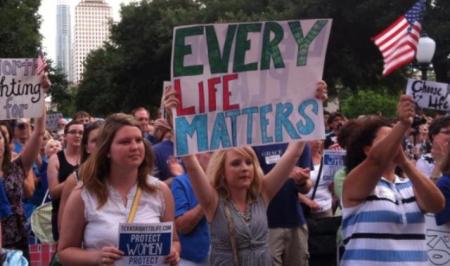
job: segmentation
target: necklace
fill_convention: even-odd
[[[245,223],[249,223],[251,221],[252,215],[251,208],[251,204],[249,204],[248,208],[243,212],[238,209],[230,199],[230,202],[233,209],[238,215]]]

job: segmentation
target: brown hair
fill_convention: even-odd
[[[226,156],[229,151],[234,151],[242,155],[247,158],[251,159],[253,164],[254,176],[248,192],[247,199],[251,201],[256,201],[260,194],[261,194],[263,173],[256,155],[253,149],[248,146],[243,146],[245,147],[233,148],[226,150],[221,150],[214,152],[209,162],[207,169],[207,175],[210,179],[212,185],[218,193],[220,195],[226,198],[230,198],[230,193],[224,176],[225,172],[225,166]]]
[[[91,193],[95,195],[99,204],[97,208],[101,208],[106,203],[108,196],[108,192],[106,182],[110,174],[111,161],[108,157],[113,140],[118,130],[125,126],[132,126],[139,129],[138,123],[133,116],[122,113],[117,113],[111,115],[107,118],[98,138],[97,149],[80,168],[80,176],[83,181],[84,187]],[[152,186],[147,183],[147,176],[151,173],[154,161],[154,156],[147,142],[143,141],[145,152],[144,160],[138,168],[137,186],[149,193],[153,193],[157,190],[157,186]]]
[[[9,141],[6,137],[4,132],[2,131],[4,130],[0,130],[0,133],[4,141],[4,146],[3,161],[1,167],[1,168],[3,172],[3,176],[5,177],[9,175],[9,171],[11,166],[11,152],[8,141]]]
[[[447,152],[441,166],[441,170],[444,175],[450,175],[450,145],[448,145]]]

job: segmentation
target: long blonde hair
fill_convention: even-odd
[[[212,185],[219,195],[228,199],[230,196],[228,185],[226,184],[225,173],[225,166],[226,156],[229,151],[234,151],[240,154],[246,158],[251,159],[253,167],[254,176],[247,195],[247,200],[251,201],[255,201],[260,196],[262,187],[262,179],[264,175],[259,163],[258,159],[253,149],[248,146],[243,146],[245,147],[233,148],[226,150],[221,150],[214,152],[209,162],[207,169],[207,175],[210,179]]]
[[[133,116],[121,113],[111,115],[107,118],[98,138],[97,149],[80,168],[80,176],[83,181],[84,187],[91,193],[95,195],[99,204],[98,208],[100,208],[106,203],[108,196],[106,181],[110,174],[111,161],[108,155],[109,154],[111,145],[118,130],[125,126],[132,126],[140,129],[138,123]],[[148,144],[144,140],[145,152],[144,160],[138,168],[138,176],[137,185],[145,191],[151,193],[156,191],[157,187],[149,185],[146,181],[147,177],[151,172],[154,164],[154,156]]]

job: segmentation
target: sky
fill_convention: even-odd
[[[39,15],[40,13],[42,19],[41,24],[40,32],[43,37],[42,43],[44,52],[47,54],[47,58],[52,59],[54,62],[56,58],[56,6],[57,0],[41,0],[41,6],[39,10]],[[105,0],[112,8],[113,16],[113,20],[116,22],[120,20],[119,12],[121,3],[126,4],[136,0]],[[71,8],[72,32],[73,37],[73,29],[74,13],[75,7],[81,0],[67,0],[70,4]]]

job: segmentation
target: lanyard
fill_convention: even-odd
[[[131,223],[134,221],[136,214],[139,203],[141,196],[141,189],[139,186],[136,191],[136,193],[133,200],[131,210],[130,208],[130,213],[129,213],[127,222],[130,223]]]

